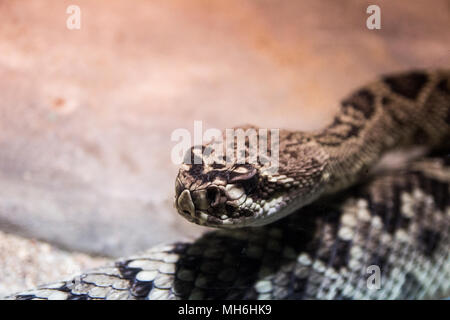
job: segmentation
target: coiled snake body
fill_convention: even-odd
[[[11,296],[12,299],[187,299],[382,299],[446,297],[450,295],[450,159],[448,152],[450,133],[450,71],[417,71],[387,76],[360,89],[343,101],[340,111],[329,126],[318,132],[281,131],[279,137],[280,162],[278,172],[273,173],[268,166],[248,163],[239,164],[220,160],[208,161],[214,152],[197,153],[208,149],[208,145],[190,150],[188,158],[202,157],[203,163],[184,164],[177,175],[175,204],[179,213],[190,221],[204,225],[227,228],[206,234],[191,243],[178,243],[156,247],[139,255],[119,260],[109,266],[90,271],[74,278]],[[369,175],[369,171],[388,150],[418,145],[426,146],[430,157],[408,163],[400,169]]]

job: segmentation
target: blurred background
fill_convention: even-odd
[[[336,1],[256,0],[252,1],[172,0],[135,1],[115,0],[52,0],[16,1],[0,0],[0,296],[58,278],[104,263],[106,257],[116,257],[140,251],[158,243],[192,238],[207,229],[190,224],[178,215],[173,207],[174,187],[177,166],[171,162],[171,132],[178,128],[185,128],[192,132],[194,120],[203,120],[203,128],[226,128],[248,123],[267,128],[317,129],[331,119],[340,99],[356,88],[380,74],[413,68],[450,66],[450,1]],[[381,30],[370,30],[366,27],[367,7],[375,3],[381,7]],[[76,4],[82,12],[80,29],[68,30],[66,8]]]

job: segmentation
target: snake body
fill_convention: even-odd
[[[214,144],[199,148],[193,147],[187,157],[188,162],[182,166],[176,180],[176,206],[180,214],[190,221],[203,225],[229,228],[264,225],[287,215],[322,196],[332,194],[349,186],[360,180],[384,153],[395,148],[408,147],[421,144],[430,149],[443,146],[448,143],[450,129],[449,122],[450,97],[449,92],[450,71],[435,71],[423,72],[415,71],[384,77],[363,87],[343,100],[340,110],[330,125],[317,132],[306,132],[281,130],[279,134],[279,167],[275,174],[270,163],[252,161],[251,154],[250,138],[246,141],[245,150],[237,150],[239,145],[231,141],[235,153],[245,153],[245,159],[241,162],[218,155]]]
[[[422,72],[417,71],[387,76],[360,89],[343,101],[340,111],[329,126],[317,132],[280,131],[279,141],[280,159],[278,172],[273,175],[267,166],[248,163],[238,164],[217,160],[183,165],[177,177],[175,205],[182,216],[195,223],[226,228],[205,234],[193,242],[181,242],[155,247],[141,254],[121,259],[106,267],[89,271],[74,278],[10,296],[11,299],[304,299],[377,299],[434,298],[450,296],[450,159],[448,155],[448,139],[450,135],[450,71],[438,70]],[[432,156],[406,164],[401,169],[370,175],[369,171],[388,150],[417,145],[425,145]],[[194,147],[188,155],[192,158],[213,156],[212,152],[199,154]],[[364,185],[354,185],[364,180]]]

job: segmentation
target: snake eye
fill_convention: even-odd
[[[251,178],[244,180],[240,181],[240,185],[244,188],[246,194],[249,195],[253,193],[257,188],[258,182],[258,175],[256,174],[251,177]]]

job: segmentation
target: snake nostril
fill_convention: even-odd
[[[220,196],[220,192],[218,188],[214,187],[209,187],[211,188],[208,188],[206,193],[206,197],[211,206],[215,206],[219,202]]]

